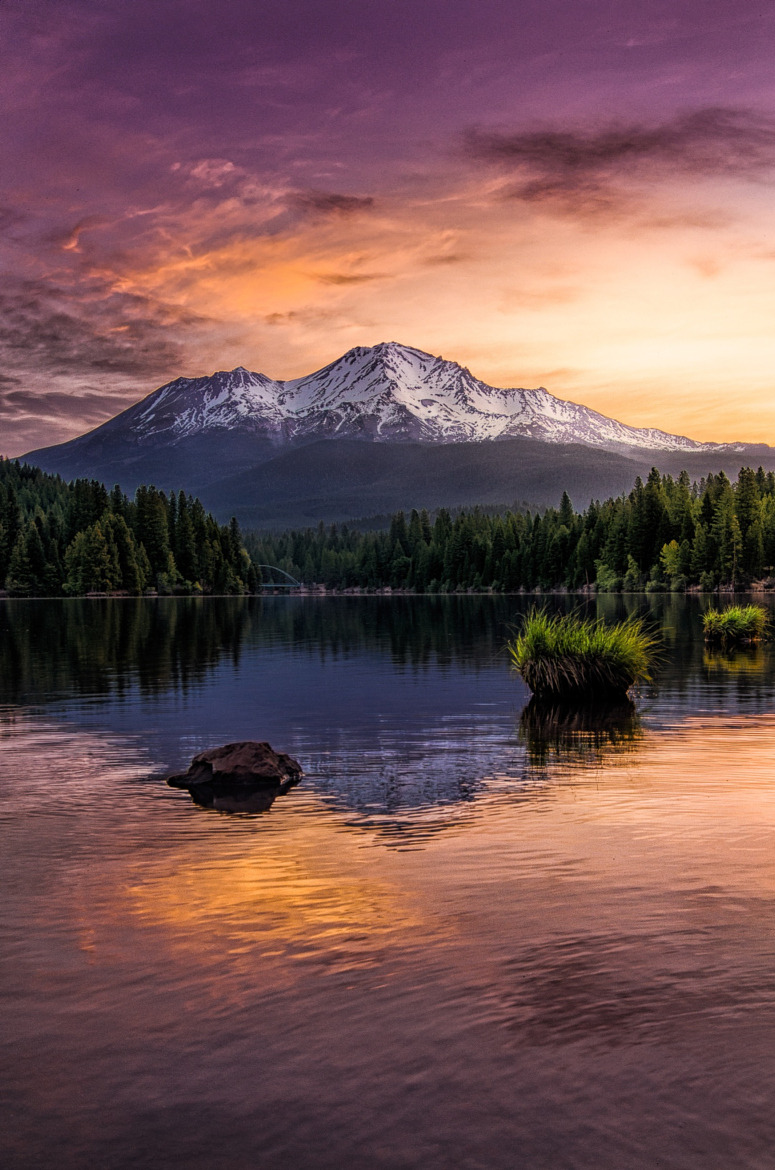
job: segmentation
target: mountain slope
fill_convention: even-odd
[[[677,475],[685,467],[692,479],[723,470],[733,479],[744,462],[775,470],[775,450],[766,448],[747,460],[738,454],[663,452],[646,451],[633,458],[614,452],[601,453],[580,444],[548,444],[519,438],[489,443],[420,444],[408,443],[379,444],[353,440],[322,439],[305,446],[282,448],[271,460],[203,487],[200,494],[207,508],[222,519],[234,514],[242,526],[259,528],[315,526],[321,519],[327,523],[421,507],[521,506],[526,500],[532,508],[558,504],[563,490],[567,490],[577,509],[586,507],[592,498],[602,499],[630,491],[637,475],[645,479],[655,461],[662,472]]]
[[[321,439],[302,447],[283,448],[270,461],[208,485],[203,494],[204,503],[217,515],[234,514],[244,527],[306,526],[404,510],[414,507],[457,507],[494,504],[512,506],[527,500],[533,507],[557,502],[564,485],[573,498],[588,503],[591,496],[616,494],[630,487],[641,466],[618,454],[608,452],[603,467],[598,454],[581,445],[553,445],[549,460],[546,445],[529,439],[509,439],[496,443],[457,443],[429,445],[413,442],[387,444],[345,439]]]
[[[326,519],[404,506],[504,502],[526,498],[538,503],[552,502],[566,486],[584,505],[592,495],[605,495],[613,482],[627,488],[642,467],[664,466],[672,455],[687,465],[697,456],[704,473],[731,461],[735,472],[743,462],[768,462],[775,451],[765,446],[703,443],[654,429],[637,429],[547,393],[545,389],[499,389],[486,385],[458,364],[393,342],[350,350],[338,360],[308,376],[282,382],[241,368],[200,378],[177,378],[88,434],[61,445],[30,452],[25,459],[67,478],[90,476],[131,490],[143,481],[167,489],[184,486],[222,514],[236,510],[245,523],[272,523],[292,511],[295,517],[313,512]],[[574,449],[570,469],[560,448]],[[433,485],[422,478],[431,465],[435,469]],[[315,460],[299,451],[316,445]],[[519,441],[526,446],[495,450]]]
[[[391,341],[370,348],[356,347],[331,364],[305,377],[283,382],[240,368],[206,377],[175,379],[86,436],[62,445],[59,450],[121,441],[138,445],[177,444],[196,435],[224,432],[262,438],[276,445],[322,437],[359,437],[377,441],[461,442],[523,437],[558,443],[578,442],[611,449],[711,450],[720,447],[653,429],[633,428],[578,404],[556,398],[544,389],[499,389],[483,383],[458,364]]]

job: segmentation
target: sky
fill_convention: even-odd
[[[355,346],[397,341],[457,361],[494,386],[538,386],[636,426],[655,426],[701,440],[775,442],[775,4],[737,0],[0,0],[0,453],[11,456],[74,437],[106,420],[172,378],[243,366],[281,380],[311,373]]]

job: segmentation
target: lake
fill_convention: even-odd
[[[642,612],[662,633],[662,660],[656,683],[637,694],[634,707],[595,721],[533,710],[502,649],[510,628],[533,599],[506,597],[385,597],[0,601],[0,795],[3,1120],[0,1159],[7,1168],[368,1169],[773,1168],[775,1157],[775,653],[770,646],[730,655],[705,652],[700,631],[705,598],[645,596],[592,598],[583,608],[611,619]],[[204,810],[163,781],[203,748],[241,739],[266,740],[300,760],[305,779],[260,815]],[[551,608],[575,608],[580,599],[548,598]]]

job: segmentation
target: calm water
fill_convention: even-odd
[[[384,1168],[773,1168],[775,1163],[775,660],[770,648],[731,656],[705,654],[699,630],[703,601],[644,597],[593,601],[593,613],[645,612],[663,631],[663,663],[656,686],[601,724],[524,709],[530,696],[510,672],[501,648],[521,603],[512,598],[397,598],[0,602],[0,753],[2,1166],[10,1168]],[[266,739],[303,762],[306,779],[263,815],[231,815],[201,809],[162,780],[202,748],[242,738]]]

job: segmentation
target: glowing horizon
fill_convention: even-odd
[[[132,4],[43,0],[34,13],[19,0],[0,11],[4,62],[0,83],[5,108],[8,175],[0,200],[3,278],[0,371],[0,452],[14,456],[90,430],[173,378],[242,366],[284,381],[322,368],[352,347],[391,339],[457,362],[494,387],[538,387],[636,427],[653,427],[705,441],[775,442],[774,214],[768,192],[775,163],[775,116],[768,51],[775,15],[725,0],[689,0],[644,12],[631,0],[604,14],[597,4],[495,0],[474,10],[462,0],[376,3],[367,12],[352,0],[293,0],[280,11],[262,0],[225,0],[215,20],[207,3]]]

